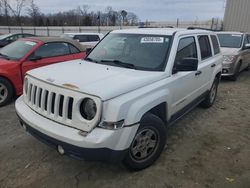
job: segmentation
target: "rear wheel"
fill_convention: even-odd
[[[205,99],[201,104],[202,107],[207,108],[211,107],[214,103],[216,99],[217,95],[218,86],[219,82],[219,79],[217,78],[216,77],[211,88],[208,94]]]
[[[128,169],[135,171],[141,170],[145,168],[146,168],[154,163],[158,158],[162,152],[164,148],[166,141],[166,128],[164,124],[161,119],[154,115],[150,113],[147,113],[143,118],[141,122],[141,124],[135,136],[129,149],[128,153],[123,162]]]
[[[7,80],[3,78],[0,78],[0,107],[5,105],[8,104],[11,100],[13,96],[14,92],[14,90],[10,82]]]

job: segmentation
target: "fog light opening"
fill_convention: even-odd
[[[59,145],[58,144],[57,149],[59,153],[59,154],[64,155],[65,153],[65,152],[62,146]]]

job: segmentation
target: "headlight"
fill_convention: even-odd
[[[26,95],[28,91],[28,79],[26,77],[24,80],[24,91]]]
[[[80,113],[83,118],[87,120],[91,120],[94,119],[95,116],[97,111],[97,107],[95,101],[93,99],[87,98],[83,100],[80,105]]]
[[[98,126],[105,129],[114,130],[123,128],[124,124],[124,120],[120,120],[122,121],[114,122],[103,122]]]
[[[236,56],[224,55],[223,58],[224,61],[229,62],[233,62],[236,58]]]

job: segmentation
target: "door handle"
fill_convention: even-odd
[[[200,76],[198,75],[202,74],[202,71],[197,71],[195,74],[195,76]]]
[[[217,65],[215,64],[213,64],[212,63],[211,68],[213,68]]]

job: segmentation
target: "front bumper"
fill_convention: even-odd
[[[61,146],[64,150],[66,155],[72,156],[78,158],[82,158],[88,160],[94,160],[112,162],[117,162],[122,160],[126,154],[129,147],[139,126],[137,125],[117,130],[107,130],[100,128],[96,128],[86,136],[79,135],[80,131],[76,129],[59,124],[44,117],[38,114],[29,108],[24,102],[22,96],[17,99],[15,106],[16,106],[16,111],[22,125],[25,125],[27,131],[32,135],[43,142],[54,148]]]
[[[222,76],[230,76],[234,75],[235,71],[235,63],[231,62],[233,63],[229,63],[225,62],[223,64],[222,72]]]

